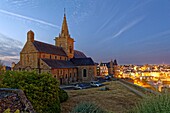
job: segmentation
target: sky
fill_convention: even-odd
[[[109,62],[112,58],[112,60],[117,59],[119,64],[170,64],[170,0],[0,0],[0,59],[5,65],[9,65],[13,62],[19,62],[19,55],[26,41],[26,35],[29,30],[32,30],[35,34],[35,39],[47,43],[54,44],[54,38],[58,36],[61,30],[62,23],[64,14],[64,7],[66,10],[66,14],[69,30],[70,35],[75,41],[75,49],[78,50],[83,51],[87,56],[92,58],[95,62]]]

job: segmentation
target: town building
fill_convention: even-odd
[[[104,63],[100,62],[97,66],[97,75],[100,76],[105,77],[103,76],[111,75],[115,75],[117,68],[117,64],[118,66],[116,58],[113,63],[112,59],[110,62]]]
[[[0,67],[0,71],[10,71],[11,69],[11,67],[3,65],[4,66]]]
[[[39,73],[48,73],[52,74],[55,78],[59,80],[60,84],[67,84],[75,82],[82,82],[89,81],[93,80],[95,75],[96,75],[96,68],[95,64],[92,59],[92,58],[86,56],[84,53],[74,49],[74,39],[70,36],[67,23],[66,16],[64,13],[64,18],[63,20],[61,32],[58,37],[55,38],[55,45],[53,45],[38,41],[34,39],[34,32],[30,30],[27,34],[27,40],[23,48],[20,53],[20,61],[14,66],[14,70],[25,71],[32,71],[34,70]]]

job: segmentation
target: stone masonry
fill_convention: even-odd
[[[19,111],[22,113],[22,112],[35,113],[35,110],[34,110],[32,105],[25,95],[23,91],[18,89],[12,89],[4,88],[0,88],[0,113],[2,113],[7,109],[9,108],[11,113],[13,113],[17,110],[21,110]]]

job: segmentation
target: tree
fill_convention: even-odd
[[[3,68],[3,63],[0,59],[0,74],[2,74],[2,72],[1,72]]]
[[[3,63],[0,59],[0,69],[2,69],[3,65]]]

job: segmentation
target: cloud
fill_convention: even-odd
[[[123,34],[123,33],[128,31],[129,30],[137,24],[139,24],[144,18],[144,16],[143,16],[139,18],[138,18],[135,20],[134,20],[121,28],[117,31],[114,35],[104,39],[105,40],[102,40],[98,43],[100,44],[110,40],[118,37]]]
[[[86,20],[94,10],[94,7],[95,1],[87,1],[73,0],[68,1],[70,0],[66,1],[66,4],[68,4],[67,9],[73,10],[72,14],[71,16],[76,24],[77,24]]]
[[[116,22],[112,20],[114,20],[114,19],[119,12],[118,6],[115,6],[114,9],[111,9],[115,11],[114,12],[113,11],[111,16],[110,14],[110,18],[106,18],[108,19],[104,21],[106,22],[102,23],[102,25],[98,28],[100,29],[96,29],[98,30],[94,33],[97,34],[104,30],[105,29],[107,29],[105,28],[109,26],[107,25],[111,25],[109,24],[113,21],[115,25]]]
[[[165,40],[165,39],[170,37],[170,30],[165,30],[167,31],[163,31],[156,34],[150,35],[152,36],[147,36],[144,38],[139,39],[132,42],[129,42],[129,45],[133,44],[146,43],[151,43],[149,42],[154,43],[152,42],[157,40],[155,39],[161,39],[161,41]],[[160,42],[159,41],[159,43],[160,43]]]
[[[0,56],[0,60],[7,62],[14,62],[19,60],[19,56]]]
[[[127,31],[134,26],[139,23],[145,18],[143,17],[141,17],[129,23],[125,26],[123,27],[115,34],[114,35],[112,38],[115,38],[121,35],[125,32]]]
[[[137,1],[135,5],[134,3],[134,6],[129,10],[132,12],[138,10],[142,8],[144,8],[144,6],[152,2],[153,1],[155,0],[144,0],[146,1],[142,0],[144,1]]]
[[[37,23],[46,25],[54,28],[58,28],[59,30],[60,27],[56,25],[49,23],[48,22],[37,19],[36,19],[22,15],[15,13],[10,12],[5,10],[0,9],[0,13],[2,13],[12,16],[17,17],[22,19],[31,21],[32,22],[36,22]]]
[[[0,52],[0,60],[1,60],[3,61],[5,65],[10,65],[11,62],[16,62],[16,64],[19,60],[19,54],[23,46],[23,42],[22,44],[21,42],[14,39],[8,37],[0,33],[0,49],[1,47]]]

